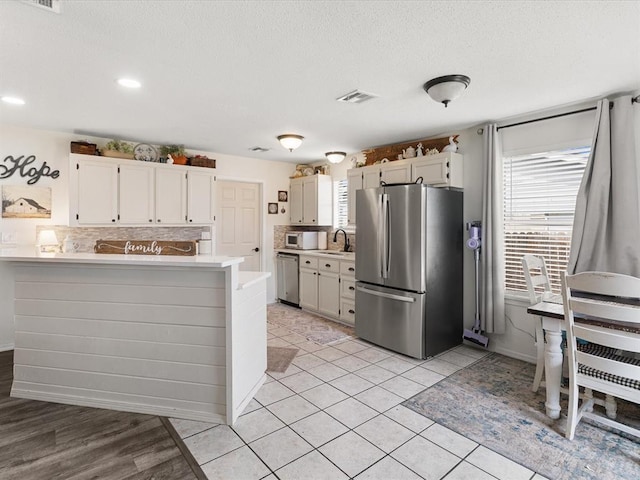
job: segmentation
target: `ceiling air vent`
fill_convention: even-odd
[[[373,94],[367,93],[359,90],[355,90],[342,96],[336,99],[337,101],[342,102],[358,104],[372,99],[378,96]]]
[[[253,152],[258,152],[260,153],[269,151],[269,149],[267,148],[256,146],[248,149]]]
[[[60,14],[60,0],[20,0],[24,3],[37,7],[56,13]]]

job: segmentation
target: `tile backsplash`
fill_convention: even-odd
[[[78,244],[78,252],[92,253],[97,240],[156,240],[179,241],[200,240],[202,232],[211,232],[210,226],[195,227],[197,226],[174,227],[72,227],[61,225],[44,225],[36,227],[36,239],[41,230],[53,230],[61,246],[67,235],[74,242]]]
[[[289,231],[322,231],[327,232],[327,250],[343,250],[344,246],[344,235],[339,234],[336,243],[333,242],[333,237],[335,233],[336,229],[329,227],[318,227],[308,226],[304,227],[287,225],[276,225],[274,228],[274,249],[281,249],[285,248],[285,234]],[[354,233],[349,233],[348,236],[351,247],[351,251],[356,251],[356,237]]]

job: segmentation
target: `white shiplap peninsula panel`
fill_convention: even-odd
[[[95,264],[84,255],[80,263],[77,256],[39,263],[22,260],[15,265],[15,304],[16,344],[12,395],[18,397],[139,412],[221,423],[233,423],[264,381],[266,364],[266,275],[257,275],[254,283],[247,283],[245,288],[239,283],[237,262],[223,262],[222,266],[206,265],[185,265],[179,260],[147,265],[144,260],[120,261],[110,266],[102,258]]]

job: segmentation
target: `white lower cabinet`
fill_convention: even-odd
[[[318,307],[318,270],[318,257],[306,256],[301,255],[299,259],[299,284],[300,306],[310,310],[317,311]]]
[[[300,307],[353,326],[355,317],[355,263],[351,261],[334,260],[323,257],[300,255],[299,281],[300,299]]]

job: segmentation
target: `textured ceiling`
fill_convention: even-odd
[[[329,150],[357,151],[369,147],[430,136],[486,122],[600,97],[610,93],[634,91],[640,87],[640,2],[636,1],[340,1],[62,1],[59,15],[15,1],[0,0],[0,95],[22,96],[28,103],[22,107],[0,104],[0,122],[10,124],[160,144],[181,143],[191,148],[243,156],[297,162],[319,160]],[[446,109],[429,98],[421,88],[424,82],[434,77],[459,73],[472,77],[468,90]],[[380,96],[375,100],[357,105],[338,103],[334,99],[357,88]],[[278,145],[276,135],[290,132],[306,136],[303,145],[291,154]],[[135,77],[144,84],[140,90],[128,91],[114,83],[121,76]],[[248,149],[255,146],[270,148],[267,153],[252,153]]]

